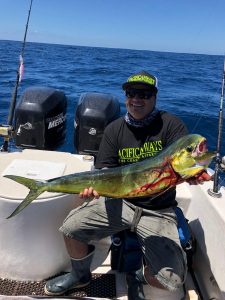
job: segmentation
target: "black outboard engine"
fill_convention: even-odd
[[[79,154],[88,154],[92,155],[96,157],[105,127],[112,121],[116,119],[120,116],[120,106],[118,98],[111,94],[97,93],[93,92],[82,94],[79,100],[76,112],[75,122],[74,145],[76,149]]]
[[[67,100],[65,94],[62,92],[52,88],[42,87],[32,87],[25,90],[24,94],[21,96],[20,101],[16,109],[15,116],[16,145],[23,148],[45,149],[52,150],[64,142],[66,131],[66,116]]]

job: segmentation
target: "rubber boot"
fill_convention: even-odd
[[[68,291],[72,289],[79,288],[86,286],[90,283],[91,279],[90,265],[91,265],[95,247],[93,245],[89,245],[89,253],[84,258],[78,259],[71,258],[72,268],[72,272],[57,277],[48,281],[47,282],[44,288],[45,293],[52,296],[57,295],[61,295]]]
[[[128,300],[145,300],[145,296],[143,288],[143,285],[146,285],[147,283],[145,280],[143,273],[143,268],[140,269],[136,271],[132,271],[127,273],[126,277],[128,292]]]

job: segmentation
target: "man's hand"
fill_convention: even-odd
[[[85,200],[86,199],[90,200],[88,201],[95,199],[93,198],[97,199],[99,198],[99,194],[91,187],[87,188],[86,188],[81,192],[80,192],[79,196],[80,198]]]
[[[212,178],[206,171],[203,171],[203,172],[199,174],[194,177],[192,177],[186,180],[189,184],[194,185],[201,184],[205,181],[209,181],[213,179]]]

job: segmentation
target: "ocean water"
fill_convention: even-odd
[[[125,113],[124,94],[120,85],[133,73],[144,69],[157,76],[159,81],[159,89],[157,107],[175,114],[184,120],[190,132],[202,134],[207,138],[209,149],[216,150],[218,131],[218,117],[220,105],[221,90],[223,67],[223,57],[216,55],[184,54],[162,52],[120,49],[74,46],[36,43],[27,43],[25,48],[24,59],[25,70],[23,79],[19,87],[17,104],[25,89],[31,86],[40,86],[51,87],[63,91],[66,95],[68,100],[67,119],[67,133],[65,143],[60,147],[59,151],[75,152],[73,140],[75,111],[80,95],[85,92],[101,92],[112,93],[120,99],[121,109],[121,114]],[[16,79],[16,73],[18,66],[22,43],[13,41],[0,41],[0,124],[6,124],[11,99]],[[223,129],[222,138],[221,154],[225,156],[225,129]],[[12,142],[11,149],[15,150]]]

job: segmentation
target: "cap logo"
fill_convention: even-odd
[[[131,76],[130,79],[129,77],[127,82],[134,82],[134,81],[136,82],[141,81],[151,85],[154,85],[155,87],[156,81],[155,79],[145,75],[133,75],[135,76]]]

